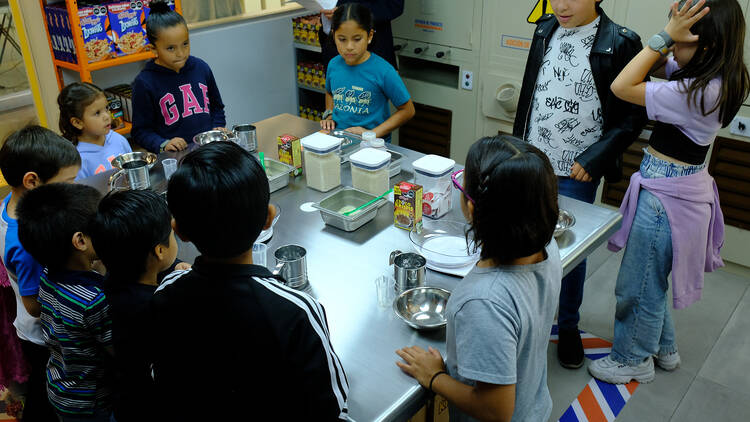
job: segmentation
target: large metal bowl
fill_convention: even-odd
[[[403,292],[394,300],[393,305],[394,313],[408,325],[413,328],[419,330],[432,330],[441,328],[445,326],[447,322],[446,315],[446,305],[451,293],[446,290],[434,287],[417,287]]]
[[[554,233],[554,237],[559,237],[575,225],[576,219],[572,213],[563,209],[559,209],[559,216]]]
[[[198,134],[193,137],[193,142],[201,146],[205,145],[212,142],[221,141],[234,141],[235,137],[233,133],[220,130],[212,130],[204,132]]]
[[[124,164],[138,162],[140,167],[140,162],[147,164],[150,168],[154,165],[157,160],[157,155],[153,153],[149,152],[131,152],[116,156],[111,162],[112,167],[122,170]]]

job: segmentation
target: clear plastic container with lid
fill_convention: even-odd
[[[379,196],[388,190],[390,186],[389,167],[391,156],[389,152],[371,148],[365,148],[355,153],[350,156],[352,179],[354,188]]]
[[[324,192],[330,191],[332,189],[341,185],[341,170],[340,165],[341,161],[338,152],[342,139],[320,133],[316,133],[302,139],[301,142],[304,149],[304,163],[307,185],[311,188]]]
[[[412,163],[415,173],[415,183],[419,185],[423,186],[423,216],[435,219],[442,217],[452,209],[452,186],[451,175],[455,166],[455,161],[447,158],[436,155],[426,155]]]

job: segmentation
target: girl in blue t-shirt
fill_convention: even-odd
[[[412,118],[415,113],[414,105],[403,82],[394,68],[386,60],[366,50],[373,38],[374,19],[370,10],[364,5],[357,3],[349,3],[336,9],[332,23],[332,33],[339,55],[331,60],[328,66],[326,84],[326,112],[321,123],[322,128],[329,131],[338,128],[360,135],[366,131],[375,132],[377,137],[389,138],[391,133]],[[389,100],[397,109],[396,113],[390,114]]]
[[[60,110],[59,128],[63,136],[75,145],[81,157],[81,167],[76,178],[78,180],[112,169],[111,161],[119,155],[132,152],[130,145],[124,137],[111,129],[112,117],[109,110],[106,96],[100,88],[90,83],[82,83],[76,82],[68,85],[60,93],[57,100]]]

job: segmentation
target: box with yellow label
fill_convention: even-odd
[[[400,182],[394,186],[394,226],[410,231],[414,230],[419,233],[422,229],[422,212],[423,186],[405,182]]]
[[[277,137],[279,161],[285,163],[294,167],[294,170],[292,170],[291,175],[296,176],[302,174],[302,162],[301,143],[300,138],[289,134],[285,134]]]

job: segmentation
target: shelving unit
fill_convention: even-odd
[[[78,15],[78,4],[77,0],[64,0],[69,19],[69,23],[73,36],[77,63],[71,63],[66,61],[55,59],[52,41],[46,18],[44,23],[51,54],[55,68],[55,72],[59,88],[64,88],[63,69],[67,69],[78,73],[82,82],[93,82],[92,72],[125,64],[147,60],[155,58],[155,53],[149,50],[143,52],[100,61],[98,62],[89,63],[87,57],[83,40],[83,36]],[[117,132],[124,135],[129,133],[132,127],[130,123],[126,122],[124,127],[114,130]],[[181,0],[174,0],[175,5],[175,9],[178,13],[182,14]],[[45,14],[46,0],[39,0],[41,11],[44,16]]]
[[[315,120],[319,119],[325,109],[325,96],[326,92],[324,87],[314,86],[308,83],[302,82],[297,77],[299,70],[299,64],[312,64],[315,66],[324,64],[321,56],[322,50],[320,44],[313,44],[301,41],[305,36],[298,38],[295,31],[295,40],[293,44],[295,59],[295,66],[298,70],[295,74],[297,90],[297,96],[299,107],[299,115],[304,118]]]
[[[321,53],[322,52],[322,48],[318,45],[314,45],[297,42],[294,42],[294,47],[299,50],[304,50],[313,52],[317,53]]]

